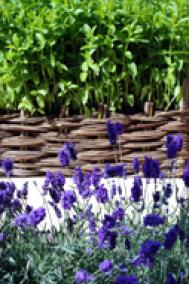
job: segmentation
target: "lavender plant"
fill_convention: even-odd
[[[41,191],[44,202],[43,206],[36,208],[31,207],[28,197],[28,183],[24,184],[22,188],[17,188],[11,180],[0,181],[0,204],[1,222],[0,245],[0,283],[50,283],[70,283],[125,284],[162,283],[169,284],[180,283],[184,284],[189,283],[189,273],[188,269],[189,255],[189,226],[187,193],[189,185],[189,164],[187,164],[183,174],[183,191],[178,187],[177,182],[172,173],[176,164],[176,155],[182,148],[182,136],[176,136],[168,135],[166,143],[167,153],[171,167],[162,175],[159,162],[149,157],[145,157],[143,165],[136,157],[133,162],[133,178],[128,178],[125,164],[113,166],[109,164],[105,165],[104,172],[95,167],[93,172],[85,173],[77,166],[72,177],[72,183],[68,184],[63,174],[47,172],[44,181]],[[76,159],[77,155],[74,144],[68,143],[58,152],[58,157],[62,166],[67,166],[70,161]],[[121,125],[108,121],[107,128],[110,142],[116,150],[119,137],[123,131]],[[2,162],[3,167],[9,177],[13,165],[8,158],[8,163]],[[50,220],[51,227],[47,230],[46,219]],[[53,225],[55,218],[58,218],[58,226]],[[142,180],[142,174],[146,178]]]

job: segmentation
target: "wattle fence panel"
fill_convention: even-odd
[[[155,115],[151,117],[141,114],[129,115],[115,114],[108,118],[86,118],[82,116],[75,116],[63,118],[51,117],[22,117],[18,114],[6,115],[0,115],[0,160],[10,156],[14,161],[14,169],[13,174],[15,177],[28,176],[42,176],[47,170],[56,171],[61,171],[68,176],[73,173],[75,166],[79,165],[85,172],[90,171],[96,166],[101,169],[104,167],[104,163],[109,162],[112,164],[125,162],[127,165],[128,174],[132,174],[132,161],[134,157],[138,157],[142,161],[145,156],[150,156],[159,160],[163,169],[167,167],[168,162],[164,145],[167,133],[175,134],[179,133],[183,134],[184,142],[184,148],[180,153],[177,160],[177,175],[181,177],[184,164],[189,158],[189,113],[186,111],[178,111],[160,112],[156,111]],[[78,159],[70,164],[69,168],[62,168],[59,163],[57,155],[58,149],[61,148],[66,141],[74,142],[78,152]],[[119,147],[113,149],[108,140],[106,129],[106,123],[108,119],[121,122],[124,126],[124,132],[119,141]]]

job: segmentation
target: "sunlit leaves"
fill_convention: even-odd
[[[12,109],[24,108],[30,113],[49,111],[53,108],[59,109],[64,104],[75,111],[90,113],[92,109],[97,110],[99,104],[107,104],[112,111],[125,111],[137,105],[142,106],[145,100],[150,99],[156,104],[157,108],[166,108],[178,106],[181,96],[179,90],[183,79],[188,76],[189,24],[189,2],[185,0],[140,1],[125,0],[89,1],[70,1],[50,0],[40,2],[36,0],[28,1],[18,0],[2,1],[0,8],[0,81],[2,86],[0,93],[0,107]],[[42,95],[41,90],[46,90]]]

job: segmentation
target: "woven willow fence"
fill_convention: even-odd
[[[112,121],[120,121],[124,126],[124,134],[121,135],[120,142],[121,147],[114,149],[110,146],[107,136],[106,129],[107,118],[97,119],[99,118],[85,118],[81,116],[74,116],[66,118],[44,117],[37,117],[25,118],[21,117],[17,114],[0,116],[0,160],[6,157],[10,157],[15,161],[13,176],[38,176],[43,175],[47,170],[56,171],[60,170],[66,175],[72,174],[76,165],[80,165],[85,172],[91,170],[96,166],[102,169],[105,162],[115,163],[115,157],[118,163],[126,162],[128,173],[132,173],[131,168],[133,158],[138,157],[142,162],[145,156],[150,156],[159,160],[162,168],[167,167],[168,162],[166,158],[166,154],[164,144],[166,135],[170,133],[174,134],[178,133],[182,133],[184,138],[184,148],[180,154],[177,163],[178,171],[178,175],[182,174],[184,162],[189,158],[188,152],[189,148],[189,113],[186,111],[171,111],[169,112],[156,112],[154,116],[148,117],[142,114],[131,115],[129,116],[115,114],[110,117]],[[57,155],[58,150],[67,141],[75,142],[78,153],[78,160],[71,163],[69,169],[64,169],[60,167]]]

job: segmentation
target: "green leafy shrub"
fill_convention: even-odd
[[[110,110],[127,111],[132,107],[141,107],[142,103],[149,99],[155,103],[156,108],[165,109],[178,105],[181,97],[181,82],[188,74],[188,52],[189,4],[187,0],[157,0],[151,1],[133,0],[81,1],[75,0],[69,1],[63,0],[33,1],[17,0],[1,0],[0,13],[0,101],[0,107],[12,110],[23,108],[30,113],[59,110],[61,104],[74,111],[78,111],[90,115],[91,111],[98,109],[99,104],[107,104]]]

